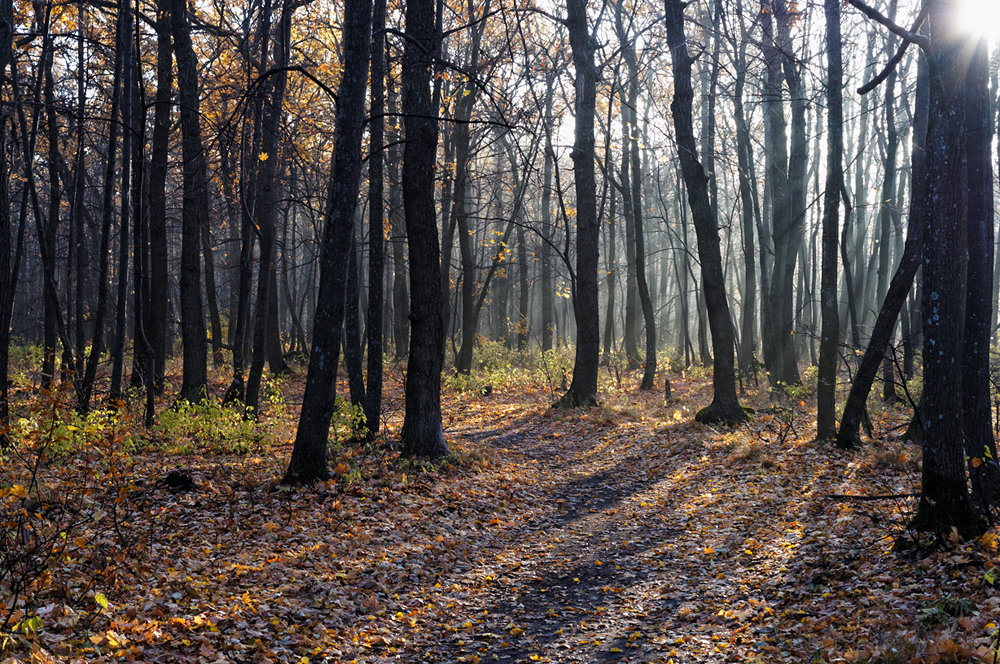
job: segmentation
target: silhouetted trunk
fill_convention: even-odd
[[[270,77],[265,112],[261,127],[261,154],[262,162],[257,175],[257,188],[254,207],[254,213],[259,241],[259,252],[257,290],[254,309],[253,344],[252,360],[247,379],[245,401],[248,414],[256,414],[259,408],[259,394],[264,364],[269,355],[269,326],[272,332],[278,325],[276,310],[272,326],[270,325],[272,298],[277,305],[276,278],[272,278],[277,210],[277,170],[282,109],[287,77],[282,68],[288,65],[293,4],[287,1],[282,4],[282,10],[278,25],[274,64],[276,73]]]
[[[542,340],[541,346],[543,353],[553,349],[554,303],[554,290],[552,274],[552,248],[550,244],[553,240],[552,227],[552,204],[551,197],[554,154],[551,137],[554,121],[552,114],[555,72],[549,72],[546,77],[546,86],[544,116],[545,146],[543,165],[543,178],[541,201],[542,238],[540,256],[541,314]],[[609,281],[609,292],[613,293],[614,268],[612,259],[608,277]]]
[[[11,260],[11,223],[8,168],[6,158],[6,150],[0,150],[0,448],[7,449],[11,443],[8,434],[9,408],[8,391],[10,326],[13,298]],[[6,72],[9,64],[13,57],[12,44],[14,31],[13,6],[12,0],[0,0],[0,72]],[[0,145],[6,145],[6,120],[0,123]],[[0,89],[4,85],[0,82]]]
[[[817,392],[817,440],[824,441],[832,439],[836,433],[836,397],[839,332],[837,297],[837,247],[840,219],[839,211],[841,191],[844,185],[843,170],[843,60],[841,40],[841,0],[825,0],[826,42],[828,69],[826,89],[828,146],[827,151],[827,174],[825,186],[821,242],[821,337],[819,353]]]
[[[156,84],[152,141],[148,183],[149,227],[149,338],[154,358],[154,385],[157,392],[163,392],[167,345],[169,283],[167,246],[165,185],[167,172],[171,121],[171,95],[173,83],[169,0],[159,0],[157,9],[156,32],[157,43]]]
[[[367,382],[364,408],[368,437],[373,438],[379,433],[381,410],[383,378],[383,352],[384,262],[385,210],[383,188],[384,113],[385,109],[384,89],[386,52],[384,31],[386,16],[386,0],[375,0],[373,10],[373,33],[370,76],[371,86],[369,113],[369,156],[368,163],[369,187],[368,194],[369,216],[368,223],[369,241],[368,286],[369,291],[367,327]]]
[[[363,369],[363,352],[361,342],[360,315],[360,285],[358,259],[357,241],[352,231],[351,244],[346,283],[346,295],[344,325],[344,364],[348,379],[350,398],[352,405],[359,406],[363,404],[365,392]]]
[[[698,254],[701,262],[702,279],[711,330],[714,355],[713,402],[698,412],[696,419],[704,423],[725,423],[745,420],[747,416],[738,401],[735,387],[734,344],[732,323],[725,291],[717,221],[713,214],[709,195],[708,178],[698,160],[692,121],[693,89],[691,83],[691,69],[693,61],[687,51],[684,24],[683,3],[679,0],[665,0],[665,20],[669,44],[672,54],[672,69],[674,77],[674,94],[671,107],[678,151],[697,237]]]
[[[324,233],[320,261],[320,282],[306,384],[296,437],[289,466],[283,482],[308,482],[329,477],[326,458],[329,430],[335,404],[337,371],[344,311],[348,259],[358,196],[361,165],[361,144],[365,115],[365,96],[371,44],[371,19],[372,5],[370,0],[346,0],[344,11],[343,72],[340,82],[335,124],[337,138],[332,161]]]
[[[435,106],[430,93],[432,56],[438,45],[440,34],[436,26],[433,0],[408,0],[405,16],[406,41],[403,56],[402,106],[404,134],[402,190],[407,242],[409,251],[410,311],[410,335],[405,392],[405,413],[401,437],[402,453],[407,456],[441,457],[449,452],[442,431],[440,397],[440,384],[443,361],[440,276],[440,252],[434,196],[434,181],[438,131]]]
[[[967,298],[962,361],[962,420],[965,436],[965,447],[974,498],[985,507],[996,498],[991,493],[1000,483],[1000,468],[985,461],[998,459],[993,434],[991,414],[990,347],[994,301],[981,295],[992,292],[992,272],[994,257],[994,176],[991,151],[993,136],[989,73],[989,54],[987,38],[981,37],[975,47],[966,83],[968,184],[968,265]],[[973,459],[983,461],[977,464]]]
[[[183,188],[180,293],[183,354],[183,377],[179,398],[195,402],[207,397],[207,365],[206,334],[201,293],[201,258],[199,250],[202,230],[208,223],[208,199],[206,165],[200,125],[200,93],[196,58],[191,41],[185,0],[172,0],[172,36],[177,69],[177,83],[182,134]]]
[[[97,301],[90,352],[87,358],[84,374],[78,393],[78,409],[83,412],[88,412],[93,393],[98,363],[104,350],[105,320],[107,314],[109,291],[108,283],[109,273],[110,238],[113,213],[116,155],[119,127],[118,116],[121,98],[121,50],[116,52],[112,89],[112,101],[109,128],[109,134],[103,186],[101,232],[97,282]],[[119,14],[117,22],[116,34],[124,28],[121,24],[124,17]],[[51,278],[50,267],[45,267],[45,279]]]
[[[128,294],[128,271],[130,255],[130,230],[132,206],[131,193],[131,173],[134,133],[137,129],[133,115],[133,105],[136,100],[133,78],[134,66],[132,49],[133,45],[133,21],[129,0],[120,0],[118,11],[125,17],[122,21],[121,40],[117,45],[122,54],[122,101],[121,106],[122,138],[122,165],[121,170],[119,247],[116,307],[116,334],[112,351],[112,371],[109,399],[113,403],[122,399],[122,384],[124,368],[124,352],[127,329],[126,317]]]
[[[598,286],[599,227],[597,222],[596,187],[594,167],[595,151],[594,126],[595,119],[597,70],[594,64],[595,43],[587,22],[587,0],[567,0],[567,16],[566,20],[576,77],[574,146],[571,155],[573,163],[577,210],[576,221],[576,264],[574,276],[573,305],[577,330],[573,377],[569,389],[555,405],[569,408],[588,407],[596,404],[600,345]]]
[[[61,158],[59,151],[60,142],[54,86],[53,67],[54,52],[50,21],[53,2],[45,3],[45,15],[37,17],[45,27],[44,43],[41,56],[44,73],[44,95],[46,115],[48,175],[49,183],[49,205],[44,236],[39,237],[39,242],[45,242],[48,256],[56,257],[56,243],[62,199],[58,171],[58,164]],[[54,291],[56,285],[54,280],[45,279],[42,287],[47,291],[43,296],[43,343],[42,388],[51,389],[55,374],[55,363],[57,336],[56,325],[58,296]]]
[[[975,60],[962,31],[954,24],[958,3],[952,0],[940,0],[927,3],[931,30],[928,49],[930,64],[930,108],[927,138],[927,227],[923,240],[924,401],[925,405],[921,501],[909,528],[921,532],[934,532],[946,536],[955,528],[963,538],[981,535],[987,524],[975,513],[967,488],[965,427],[963,408],[965,400],[979,395],[963,395],[964,352],[963,348],[967,314],[968,249],[985,251],[984,247],[969,247],[969,187],[974,184],[968,168],[967,131],[976,125],[977,104],[971,104],[965,86],[966,74]]]

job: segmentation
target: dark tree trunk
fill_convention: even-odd
[[[257,188],[255,198],[254,213],[259,240],[260,256],[258,263],[257,290],[254,309],[253,344],[252,360],[247,379],[245,401],[248,415],[255,415],[259,409],[259,396],[264,364],[269,354],[269,328],[276,328],[278,323],[276,313],[273,326],[269,325],[272,300],[277,304],[277,289],[272,287],[272,282],[276,283],[276,277],[272,278],[277,210],[277,171],[279,144],[279,133],[287,75],[281,69],[288,64],[292,15],[295,6],[291,1],[282,4],[282,11],[277,29],[278,35],[275,47],[275,66],[278,72],[271,77],[265,111],[261,127],[261,156],[266,155],[257,175]]]
[[[410,334],[405,393],[405,413],[401,437],[402,453],[407,456],[441,457],[448,453],[442,430],[440,398],[440,386],[443,361],[440,274],[440,253],[434,196],[434,180],[438,131],[435,105],[430,93],[432,55],[436,50],[441,36],[435,23],[434,0],[410,0],[407,4],[405,18],[408,39],[404,47],[403,64],[402,100],[404,134],[402,190],[407,242],[409,250],[410,310]]]
[[[112,403],[122,399],[122,384],[124,369],[124,351],[127,332],[126,316],[128,295],[128,271],[130,254],[131,194],[131,171],[134,134],[137,128],[134,123],[133,105],[136,100],[133,80],[134,66],[132,49],[133,43],[133,22],[129,0],[119,0],[119,13],[123,15],[121,37],[118,47],[122,53],[122,101],[121,105],[122,141],[122,157],[120,205],[119,260],[116,305],[116,333],[112,354],[112,372],[109,398]]]
[[[828,145],[827,150],[827,175],[825,185],[821,243],[821,313],[822,317],[817,389],[817,440],[824,441],[832,439],[836,433],[836,398],[839,328],[837,297],[837,247],[840,219],[839,211],[841,191],[844,185],[843,170],[843,60],[841,40],[841,0],[825,0],[826,38],[828,69],[826,88]]]
[[[409,289],[406,258],[406,233],[403,218],[402,189],[399,164],[401,160],[400,149],[396,143],[402,139],[397,129],[390,143],[388,163],[390,240],[392,249],[393,287],[392,293],[394,354],[397,361],[407,357],[409,352]],[[388,113],[393,114],[398,113],[397,94],[395,88],[390,84],[388,88]]]
[[[669,44],[672,54],[672,68],[674,76],[674,95],[671,108],[680,160],[697,237],[698,252],[701,264],[703,285],[711,330],[714,355],[713,402],[697,413],[696,420],[705,423],[739,422],[748,416],[738,402],[735,386],[734,344],[732,323],[725,291],[717,221],[713,215],[708,186],[708,178],[697,158],[692,119],[693,89],[691,83],[692,58],[688,54],[684,29],[683,5],[680,0],[665,0],[665,19]]]
[[[345,303],[345,293],[349,253],[353,236],[354,215],[358,197],[361,166],[361,144],[364,122],[365,94],[370,56],[372,8],[371,0],[347,0],[344,9],[343,75],[340,83],[336,117],[336,142],[333,156],[321,258],[320,282],[305,391],[294,447],[284,483],[308,482],[329,477],[326,459],[327,438],[335,404],[337,371]]]
[[[207,365],[206,334],[201,291],[201,263],[200,248],[202,228],[208,224],[208,198],[206,165],[201,133],[199,87],[197,65],[187,21],[187,6],[185,0],[172,0],[172,36],[177,68],[177,80],[182,136],[183,172],[183,192],[180,289],[183,356],[183,376],[179,398],[194,402],[207,398]]]
[[[552,203],[551,198],[554,152],[552,148],[551,134],[553,130],[552,103],[554,92],[555,72],[549,72],[546,76],[546,86],[544,116],[545,148],[543,164],[543,178],[541,198],[542,241],[540,255],[541,317],[541,347],[543,353],[553,349],[554,303],[554,290],[552,272]],[[609,292],[613,293],[614,277],[613,259],[609,271]]]
[[[166,218],[166,198],[165,191],[171,122],[172,53],[169,0],[158,0],[156,31],[157,38],[156,91],[148,185],[149,219],[149,249],[150,263],[149,286],[149,337],[154,357],[154,386],[158,393],[163,391],[167,350],[166,342],[167,336],[169,287]]]
[[[78,410],[85,412],[89,410],[99,361],[104,348],[105,320],[107,314],[109,291],[108,285],[109,271],[110,238],[113,215],[113,202],[115,175],[115,162],[119,128],[118,114],[121,100],[121,52],[118,50],[115,61],[114,78],[112,86],[112,102],[109,126],[109,135],[103,187],[101,233],[97,282],[97,301],[90,352],[87,358],[84,374],[78,393]],[[123,29],[121,22],[126,18],[119,15],[116,33]],[[45,279],[51,278],[50,267],[45,267]]]
[[[993,434],[991,411],[990,346],[994,301],[980,294],[992,293],[992,272],[994,257],[994,178],[991,150],[993,130],[989,75],[989,46],[984,36],[975,47],[966,83],[968,186],[968,263],[967,299],[962,362],[962,415],[966,450],[974,497],[985,507],[996,497],[989,493],[1000,484],[1000,471],[997,466],[985,461],[998,459]],[[983,463],[975,464],[972,459],[980,459]]]
[[[598,283],[599,233],[596,201],[594,124],[595,120],[597,70],[594,64],[595,42],[588,25],[586,0],[567,0],[567,24],[576,80],[574,145],[571,156],[573,162],[577,209],[576,224],[576,267],[574,276],[573,305],[577,329],[577,338],[572,381],[568,390],[554,405],[567,408],[588,407],[596,404],[600,346]]]
[[[348,379],[349,390],[351,403],[356,406],[363,404],[365,392],[363,369],[363,353],[361,341],[360,310],[360,281],[359,274],[357,242],[352,231],[346,285],[346,294],[344,324],[344,364]]]
[[[369,294],[367,328],[367,382],[364,408],[368,437],[373,438],[379,433],[380,425],[383,381],[383,350],[384,264],[385,210],[383,190],[383,167],[384,121],[385,40],[386,0],[375,0],[373,10],[373,38],[371,58],[371,88],[369,114],[369,158],[368,162],[369,178],[368,202],[369,208],[369,248],[368,281]]]
[[[11,444],[7,430],[9,418],[8,382],[9,362],[10,325],[14,292],[12,288],[11,251],[11,223],[8,168],[6,160],[6,150],[0,150],[0,447],[6,449]],[[6,72],[9,64],[13,57],[12,46],[14,31],[13,4],[12,0],[0,0],[0,72]],[[7,119],[5,110],[0,116],[0,145],[6,145],[6,133]]]
[[[55,55],[53,45],[50,22],[53,3],[46,3],[45,15],[39,18],[45,26],[45,35],[41,58],[44,71],[44,94],[46,114],[49,190],[49,206],[44,236],[39,238],[39,242],[46,242],[46,253],[53,258],[56,254],[56,243],[61,205],[61,192],[58,171],[58,164],[61,158],[59,151],[59,133],[52,68]],[[54,280],[47,279],[42,282],[46,292],[43,298],[43,350],[42,387],[50,390],[54,381],[57,335],[58,297],[54,290],[56,285]]]
[[[954,23],[959,3],[954,0],[931,0],[927,4],[931,29],[928,50],[930,65],[930,110],[927,137],[927,228],[923,238],[923,262],[924,401],[925,407],[921,499],[910,529],[947,535],[955,528],[963,538],[981,535],[986,525],[975,512],[967,487],[965,434],[963,408],[966,398],[963,394],[964,344],[966,330],[969,221],[969,188],[972,184],[968,167],[968,129],[975,125],[975,105],[969,103],[964,81],[973,59],[967,40]]]

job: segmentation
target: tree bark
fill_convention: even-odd
[[[177,80],[182,136],[183,186],[180,293],[183,354],[183,375],[179,399],[197,402],[207,397],[207,366],[206,333],[201,292],[201,264],[200,247],[202,228],[208,224],[208,199],[206,165],[201,133],[199,87],[197,65],[188,27],[186,0],[172,0],[172,36],[177,69]]]
[[[296,437],[289,466],[283,481],[287,483],[303,483],[329,478],[326,451],[330,424],[335,405],[337,369],[345,302],[346,273],[361,171],[361,145],[364,122],[365,97],[371,42],[372,0],[345,0],[344,15],[343,72],[339,87],[335,126],[337,138],[332,159],[325,228],[320,261],[320,282],[306,384]]]
[[[573,306],[577,329],[577,337],[572,381],[568,390],[556,403],[556,407],[571,408],[596,406],[600,343],[598,289],[599,226],[597,222],[594,125],[595,119],[597,70],[594,63],[595,40],[588,25],[586,0],[567,0],[567,16],[566,20],[575,71],[575,122],[574,145],[571,155],[573,161],[576,192],[576,267],[574,276]]]
[[[827,174],[825,186],[821,242],[821,337],[819,353],[817,392],[817,440],[824,441],[832,439],[836,433],[836,397],[839,332],[837,293],[837,248],[840,220],[839,211],[841,191],[844,185],[843,170],[843,58],[841,40],[841,0],[825,0],[826,40],[828,71],[826,88],[828,145],[827,150]]]
[[[712,403],[698,412],[695,419],[704,423],[731,423],[746,420],[748,415],[739,404],[735,387],[734,343],[732,323],[724,285],[718,228],[709,197],[708,178],[698,160],[692,121],[693,89],[691,83],[691,69],[693,61],[687,51],[684,24],[683,3],[679,0],[665,0],[665,19],[674,75],[674,95],[671,106],[677,146],[697,238],[698,252],[701,264],[703,285],[712,337],[714,362]]]
[[[409,251],[410,309],[410,334],[405,393],[405,412],[401,437],[402,453],[407,456],[441,457],[449,453],[443,435],[440,400],[440,385],[443,360],[440,276],[440,250],[434,196],[434,179],[438,131],[434,101],[430,93],[432,56],[436,51],[441,36],[436,24],[433,0],[410,0],[406,6],[405,22],[408,39],[404,47],[403,64],[402,100],[404,133],[402,191],[407,242]]]

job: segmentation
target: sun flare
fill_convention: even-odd
[[[986,35],[995,43],[1000,40],[1000,0],[962,0],[959,4],[959,24],[972,35]]]

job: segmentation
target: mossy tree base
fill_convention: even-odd
[[[562,410],[587,409],[594,407],[598,405],[596,395],[590,394],[580,394],[571,388],[558,400],[550,408]]]
[[[717,425],[732,426],[741,423],[750,419],[753,413],[752,409],[743,407],[737,403],[721,405],[713,401],[713,403],[699,410],[695,416],[695,421],[708,425]]]

